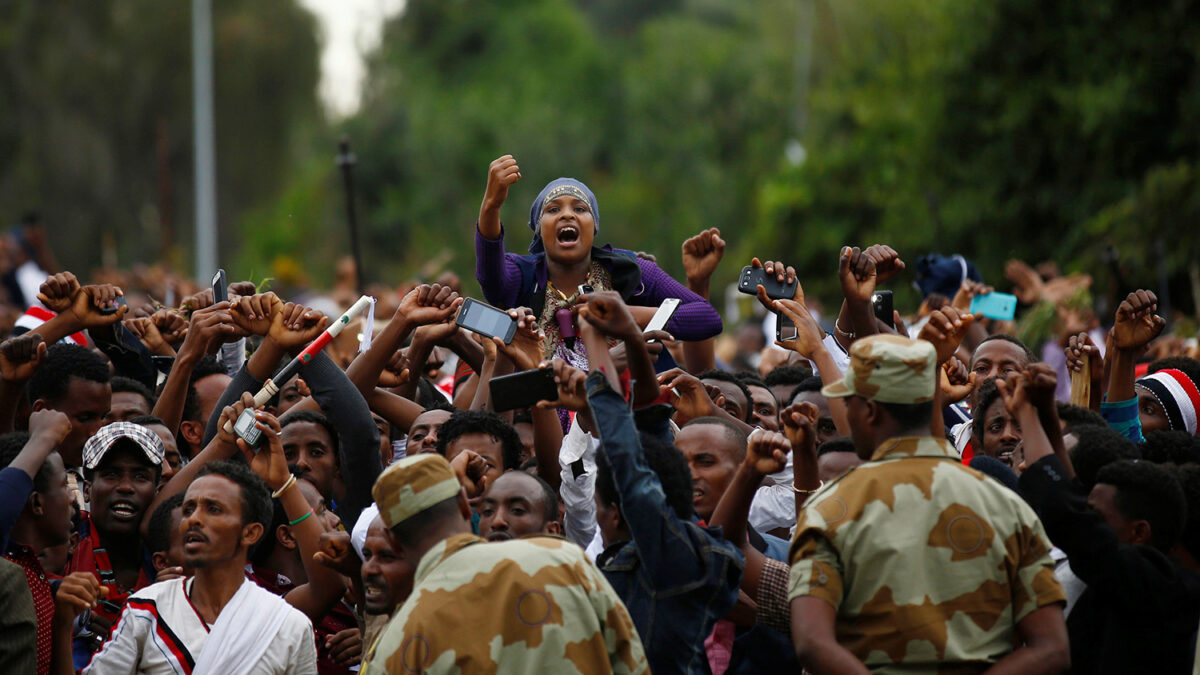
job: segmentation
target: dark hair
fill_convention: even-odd
[[[1193,557],[1200,559],[1200,467],[1194,464],[1175,468],[1174,472],[1184,494],[1188,516],[1184,525],[1179,542]]]
[[[471,433],[485,433],[501,443],[503,470],[520,469],[522,444],[516,430],[496,414],[487,411],[471,410],[459,410],[452,413],[439,430],[436,448],[437,453],[445,456],[449,445],[463,435]]]
[[[1181,430],[1162,430],[1147,434],[1140,448],[1143,458],[1154,463],[1160,464],[1169,462],[1179,465],[1197,462],[1200,458],[1200,440],[1188,432]]]
[[[424,406],[425,411],[434,410],[440,410],[452,413],[458,410],[448,401],[439,395],[439,396],[434,397]]]
[[[756,373],[748,371],[741,371],[734,373],[734,377],[748,387],[751,386],[757,386],[761,388],[769,388],[765,381]]]
[[[1200,361],[1186,356],[1171,356],[1158,359],[1150,363],[1147,369],[1147,373],[1150,374],[1166,369],[1175,369],[1182,372],[1196,384],[1200,387]]]
[[[195,385],[199,380],[212,375],[221,374],[226,374],[226,370],[221,366],[213,355],[207,355],[198,361],[189,379],[189,383],[184,403],[181,421],[198,421],[206,424],[208,420],[199,420],[200,414],[198,395]]]
[[[1027,359],[1027,363],[1035,363],[1041,361],[1028,346],[1019,339],[1011,335],[1005,334],[995,334],[987,337],[978,344],[972,354],[971,361],[974,362],[974,355],[982,345],[995,340],[1000,340],[1008,342],[1021,348]]]
[[[827,454],[840,452],[857,453],[853,441],[850,437],[842,436],[830,439],[818,447],[817,451],[818,457]]]
[[[56,343],[48,348],[43,364],[31,377],[28,384],[29,401],[33,402],[41,399],[51,403],[63,400],[67,395],[71,377],[103,384],[109,383],[111,379],[108,363],[99,355],[88,348],[73,344]]]
[[[813,376],[813,371],[809,368],[803,366],[791,365],[783,365],[772,370],[762,379],[768,387],[773,387],[778,385],[799,384]]]
[[[182,507],[184,493],[176,493],[159,504],[151,515],[147,528],[146,545],[150,553],[154,553],[166,551],[170,545],[171,512]]]
[[[1097,483],[1115,486],[1114,506],[1127,519],[1148,521],[1151,528],[1151,545],[1166,553],[1178,541],[1187,518],[1187,505],[1183,490],[1175,476],[1165,468],[1149,462],[1123,460],[1111,463],[1101,469],[1097,477]]]
[[[1088,408],[1067,403],[1058,402],[1057,409],[1059,420],[1065,424],[1064,431],[1073,431],[1076,426],[1086,424],[1101,426],[1107,426],[1106,420],[1098,413]]]
[[[111,378],[112,393],[122,393],[120,392],[134,393],[142,396],[146,401],[151,409],[157,400],[154,394],[146,385],[139,381],[125,376],[116,375]]]
[[[1127,459],[1138,459],[1142,456],[1136,445],[1122,434],[1107,426],[1079,425],[1072,431],[1078,438],[1078,443],[1070,452],[1070,457],[1077,479],[1086,490],[1090,491],[1097,481],[1098,474],[1103,467],[1115,461]]]
[[[26,432],[10,432],[0,436],[0,468],[6,468],[13,462],[30,439],[30,435]],[[34,490],[42,494],[50,489],[54,477],[50,474],[51,466],[48,461],[44,461],[33,478]]]
[[[820,376],[810,376],[802,381],[791,391],[786,402],[781,402],[781,406],[788,406],[793,402],[798,394],[806,392],[820,392],[823,387],[823,382]]]
[[[272,515],[271,492],[266,483],[245,464],[232,461],[216,461],[204,465],[197,474],[197,478],[209,475],[217,475],[237,484],[240,488],[243,525],[258,523],[264,526],[264,530],[268,526]]]
[[[973,416],[972,423],[973,438],[982,445],[986,426],[986,414],[988,410],[997,400],[1001,400],[1001,395],[994,378],[984,381],[975,394],[975,403],[972,409]]]
[[[691,472],[686,460],[677,448],[667,440],[644,433],[639,436],[643,456],[651,470],[655,473],[665,495],[667,503],[680,519],[689,520],[693,517]],[[619,496],[612,474],[611,466],[605,453],[600,451],[597,456],[596,492],[604,503],[612,505],[620,503]]]
[[[411,546],[422,533],[430,530],[433,526],[441,521],[453,518],[461,519],[458,504],[458,494],[435,504],[413,515],[397,524],[391,528],[393,534],[401,546]]]
[[[738,425],[729,419],[715,416],[707,416],[693,419],[684,424],[682,429],[700,425],[712,425],[722,427],[725,437],[732,443],[736,450],[735,457],[740,461],[745,459],[748,436]]]
[[[325,429],[331,440],[331,450],[334,456],[335,464],[340,464],[340,444],[338,432],[329,419],[323,413],[306,409],[290,410],[279,418],[281,430],[292,424],[304,422],[315,424]]]
[[[906,404],[890,403],[875,401],[875,403],[885,410],[902,429],[910,429],[924,426],[928,427],[932,420],[933,400],[921,403]]]
[[[746,401],[744,417],[743,421],[749,422],[752,418],[753,406],[752,397],[746,384],[730,373],[717,369],[711,369],[700,374],[697,378],[702,381],[707,379],[721,381],[731,383],[735,385],[740,389],[744,396]]]

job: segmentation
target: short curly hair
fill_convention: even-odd
[[[520,438],[514,428],[493,412],[475,410],[459,410],[452,413],[439,430],[436,448],[437,453],[445,456],[449,445],[463,435],[471,433],[485,433],[501,443],[503,470],[516,470],[520,468],[522,447]]]
[[[102,384],[108,384],[111,380],[110,369],[105,359],[88,348],[73,344],[59,343],[49,347],[42,366],[31,377],[28,384],[29,401],[33,402],[40,399],[52,403],[62,401],[67,395],[71,377],[77,378]]]
[[[1143,458],[1149,461],[1160,464],[1169,462],[1179,466],[1200,461],[1200,439],[1185,431],[1179,430],[1161,430],[1146,434],[1144,442],[1140,446]]]
[[[808,378],[813,376],[813,371],[807,367],[795,365],[787,365],[777,367],[766,374],[764,381],[768,387],[773,387],[779,385],[798,385]]]
[[[1141,459],[1141,454],[1136,444],[1120,433],[1107,426],[1079,425],[1072,430],[1078,439],[1078,443],[1069,453],[1071,462],[1075,470],[1077,479],[1085,489],[1090,491],[1097,481],[1097,476],[1104,466],[1120,460]]]
[[[1114,497],[1114,505],[1121,515],[1130,520],[1147,520],[1151,529],[1151,545],[1166,553],[1179,541],[1187,518],[1187,505],[1184,492],[1177,478],[1167,468],[1148,462],[1123,460],[1108,464],[1097,474],[1097,483],[1113,486],[1116,490]]]
[[[151,515],[147,528],[146,547],[150,553],[166,552],[170,546],[171,513],[176,509],[181,508],[184,497],[184,493],[176,493],[159,504]]]
[[[702,380],[716,380],[731,383],[738,387],[744,396],[746,401],[744,418],[742,422],[750,422],[752,418],[753,400],[749,390],[745,383],[733,374],[717,369],[712,369],[699,374],[696,379]]]

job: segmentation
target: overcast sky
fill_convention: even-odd
[[[366,73],[363,55],[378,47],[381,41],[383,22],[403,9],[405,0],[299,0],[300,4],[315,14],[320,22],[322,52],[320,60],[321,76],[319,87],[320,96],[331,116],[340,117],[352,114],[358,110],[361,98],[361,90]]]

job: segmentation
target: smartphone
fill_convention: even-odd
[[[791,283],[779,283],[774,275],[767,275],[764,269],[760,267],[747,266],[742,269],[737,287],[739,292],[750,295],[757,295],[757,286],[763,285],[769,299],[791,299],[795,296],[798,280],[795,280]]]
[[[582,296],[583,295],[589,295],[594,293],[594,287],[589,284],[581,284],[577,286],[577,294]]]
[[[776,316],[776,340],[781,341],[788,341],[797,339],[798,335],[798,331],[796,326],[792,320],[781,312],[775,312]]]
[[[234,424],[234,430],[238,437],[245,441],[252,448],[258,449],[265,440],[261,429],[256,426],[256,421],[255,410],[248,408],[241,413]]]
[[[894,316],[893,293],[891,290],[876,290],[872,297],[872,301],[875,317],[883,322],[890,328],[895,328],[894,321]]]
[[[461,306],[456,319],[456,324],[463,328],[488,337],[500,337],[505,344],[509,344],[515,334],[517,327],[517,322],[504,311],[468,297]]]
[[[979,313],[988,318],[998,320],[1010,320],[1014,319],[1017,302],[1016,296],[1004,293],[994,292],[988,294],[975,296],[972,300],[970,307],[970,313]]]
[[[100,315],[111,315],[116,313],[119,309],[127,304],[124,296],[117,296],[111,306],[99,310]]]
[[[667,298],[661,304],[647,325],[643,332],[648,332],[662,330],[682,301],[677,298]]]
[[[494,411],[499,412],[528,407],[540,401],[552,401],[558,399],[558,391],[552,370],[547,368],[524,371],[492,378],[489,383],[491,400]]]
[[[225,269],[219,269],[214,275],[211,283],[213,294],[214,304],[224,301],[228,299],[227,290],[227,281]]]

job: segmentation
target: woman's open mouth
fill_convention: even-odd
[[[579,228],[574,225],[566,225],[558,229],[556,236],[556,240],[560,245],[568,247],[573,246],[579,242],[580,236]]]

